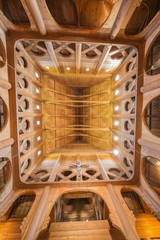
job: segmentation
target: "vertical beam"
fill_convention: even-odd
[[[145,60],[144,53],[144,43],[142,42],[139,46],[138,62],[139,64],[137,76],[140,76],[137,78],[136,91],[137,96],[136,103],[136,120],[135,133],[136,131],[135,140],[135,164],[134,166],[136,170],[134,176],[137,180],[139,180],[140,168],[141,150],[141,146],[139,146],[138,141],[139,138],[141,138],[142,132],[142,117],[143,99],[143,95],[140,91],[140,90],[143,85],[144,75],[144,58]]]
[[[97,65],[95,70],[95,74],[97,74],[101,69],[108,56],[109,53],[112,46],[112,45],[109,46],[107,45],[105,46],[99,61]]]
[[[55,52],[53,48],[52,42],[46,42],[45,40],[45,44],[47,48],[49,54],[53,64],[55,67],[58,73],[61,73],[60,66],[57,60]]]
[[[28,5],[28,9],[29,8],[32,15],[41,34],[44,35],[47,33],[46,30],[45,26],[40,10],[36,0],[26,0],[26,4]]]
[[[113,39],[111,40],[115,39],[119,32],[123,23],[124,22],[129,10],[132,6],[132,5],[134,2],[134,0],[123,0],[123,1],[120,8],[115,21],[112,28],[110,36],[110,39]]]
[[[15,80],[14,61],[14,44],[12,40],[11,42],[11,35],[9,34],[6,35],[7,50],[7,54],[8,70],[8,78],[10,83],[12,87],[9,92],[9,105],[10,125],[10,138],[14,140],[14,144],[12,146],[11,150],[13,173],[12,180],[13,178],[13,188],[17,186],[19,182],[19,171],[18,152],[18,134],[17,121],[17,99],[16,86],[17,84]]]
[[[28,227],[24,233],[23,237],[22,235],[22,240],[32,240],[30,239],[35,240],[36,238],[36,234],[41,218],[44,209],[50,192],[50,186],[49,188],[48,186],[44,188],[42,195],[39,201],[35,210],[35,212],[28,226]]]
[[[126,235],[127,239],[128,240],[139,240],[139,237],[137,233],[133,228],[130,222],[129,222],[125,212],[124,211],[124,210],[120,201],[115,191],[113,186],[110,183],[108,186],[108,191],[109,193],[115,208],[117,212],[118,216],[120,220]]]
[[[80,73],[81,61],[81,50],[82,44],[80,43],[76,43],[76,73]]]

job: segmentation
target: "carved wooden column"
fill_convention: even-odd
[[[123,208],[120,202],[118,197],[117,196],[113,186],[110,183],[108,186],[108,191],[109,193],[115,208],[117,212],[118,216],[120,220],[126,235],[127,239],[128,240],[139,240],[139,237],[136,231],[137,230],[134,230],[131,224],[128,220]]]
[[[35,210],[34,217],[33,215],[32,219],[29,224],[28,227],[25,232],[23,236],[22,235],[22,240],[32,240],[30,239],[34,240],[36,239],[35,236],[37,229],[39,225],[40,220],[48,198],[50,191],[50,187],[46,186],[48,187],[45,187],[41,197],[39,201]]]

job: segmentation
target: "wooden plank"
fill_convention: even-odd
[[[42,99],[32,94],[31,94],[28,92],[19,88],[18,87],[17,92],[18,94],[26,96],[37,101],[42,102]]]

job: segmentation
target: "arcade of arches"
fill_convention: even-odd
[[[73,239],[82,240],[86,239],[105,240],[155,240],[160,239],[160,23],[160,1],[156,0],[6,0],[0,0],[0,221],[0,240],[62,240]]]

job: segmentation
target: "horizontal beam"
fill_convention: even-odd
[[[111,130],[113,133],[114,134],[118,136],[120,136],[124,138],[125,139],[127,139],[133,141],[135,140],[135,136],[130,134],[126,132],[125,132],[112,128]]]
[[[109,101],[106,103],[107,102],[103,103],[102,103],[98,101],[98,103],[94,103],[90,104],[89,103],[85,105],[77,105],[79,104],[75,105],[66,103],[65,105],[65,102],[59,102],[47,100],[42,100],[48,103],[50,103],[62,106],[62,105],[67,107],[84,108],[90,107],[91,108],[95,106],[105,105],[111,103]]]
[[[140,88],[141,93],[145,93],[155,89],[160,88],[160,81],[158,77],[157,80],[153,81],[148,84],[145,85]]]
[[[53,74],[48,74],[49,76],[54,77],[54,76],[57,77],[71,78],[75,78],[75,82],[77,78],[95,78],[102,79],[106,79],[112,76],[110,73],[100,74],[94,75],[96,74],[84,73],[60,73],[62,74],[55,73],[51,73]]]
[[[14,144],[14,139],[12,138],[6,138],[8,139],[1,140],[0,143],[0,149],[3,149]]]
[[[42,133],[42,127],[41,129],[35,130],[31,132],[26,133],[19,135],[19,141],[21,141],[25,139],[30,137],[35,136]]]
[[[98,95],[109,93],[110,93],[109,89],[104,91],[96,92],[88,94],[84,95],[86,94],[82,95],[75,95],[67,94],[62,92],[56,91],[58,90],[51,89],[47,87],[44,85],[42,86],[47,90],[45,92],[49,91],[62,95],[73,98],[85,98],[93,96]]]
[[[152,150],[160,153],[160,144],[150,141],[146,140],[148,139],[141,138],[139,139],[138,140],[138,144],[144,147],[148,148]]]
[[[32,94],[31,94],[28,92],[20,88],[18,88],[17,91],[18,94],[23,96],[23,95],[33,99],[37,101],[42,102],[42,99]]]
[[[117,114],[113,115],[113,118],[135,118],[136,115],[134,114]]]
[[[134,155],[133,155],[128,152],[126,151],[128,150],[126,150],[119,145],[114,143],[112,143],[112,146],[115,148],[119,150],[120,154],[123,154],[123,156],[127,157],[132,160],[134,159]]]
[[[130,78],[136,74],[137,72],[137,68],[134,68],[134,69],[127,73],[128,74],[123,75],[123,77],[120,76],[120,80],[119,78],[118,82],[116,82],[114,88],[118,88],[120,86]]]
[[[121,96],[114,99],[113,102],[121,101],[135,96],[136,95],[136,91],[134,89],[134,91],[124,94]]]
[[[11,89],[12,86],[11,85],[8,81],[4,80],[1,78],[0,79],[0,87],[10,90],[8,89]]]
[[[18,112],[18,117],[40,117],[44,116],[40,113],[41,114],[36,113],[26,112]]]
[[[105,116],[101,116],[97,115],[99,116],[85,115],[54,115],[54,117],[60,117],[65,118],[63,117],[68,118],[75,118],[79,117],[88,118],[96,118],[105,119],[109,117]],[[48,114],[51,116],[53,115]]]
[[[67,128],[69,127],[64,128],[66,127],[62,128],[64,127],[59,128],[55,127],[56,128],[44,128],[44,130],[66,130],[70,131],[71,130],[84,131],[85,130],[90,131],[94,130],[92,131],[99,131],[97,130],[102,131],[110,131],[110,129],[108,128],[77,128],[79,127],[75,128],[77,127],[73,128],[75,127]]]
[[[42,87],[42,85],[35,77],[30,74],[28,70],[26,70],[19,65],[17,63],[16,68],[16,69],[19,73],[20,72],[25,76],[29,78],[33,83],[40,87]]]
[[[46,142],[54,141],[55,139],[55,141],[58,140],[63,139],[69,137],[79,137],[77,136],[85,137],[89,137],[98,139],[103,141],[108,142],[108,139],[103,138],[91,135],[82,133],[83,134],[77,133],[78,134],[74,133],[72,134],[64,135],[60,137],[58,137],[51,139],[46,140]]]
[[[20,163],[22,164],[26,159],[31,157],[31,155],[35,153],[37,151],[38,151],[39,148],[43,146],[43,142],[41,142],[41,143],[30,151],[26,153],[26,154],[21,157],[20,158]]]
[[[43,100],[46,101],[52,102],[55,103],[53,102],[58,103],[90,103],[88,104],[92,103],[97,104],[98,103],[103,104],[107,104],[111,102],[109,101],[104,101],[98,100],[100,101],[95,101],[89,100],[91,101],[83,100],[74,100],[70,99],[72,100],[51,100],[53,101],[47,100]]]

